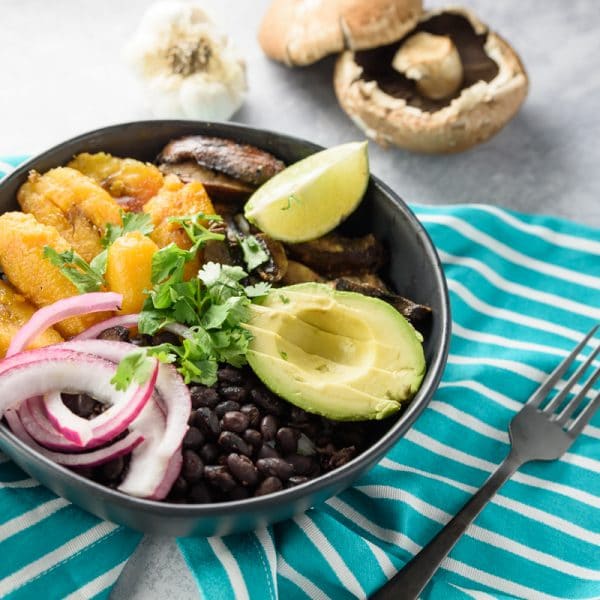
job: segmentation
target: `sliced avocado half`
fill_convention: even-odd
[[[262,303],[252,306],[252,316],[247,325],[253,336],[247,357],[251,367],[264,384],[281,397],[304,410],[338,420],[382,419],[399,410],[401,403],[413,397],[420,385],[425,373],[425,361],[421,336],[399,312],[384,301],[357,293],[338,291],[320,283],[306,283],[271,290]]]

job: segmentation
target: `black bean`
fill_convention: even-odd
[[[177,346],[181,344],[179,336],[169,331],[162,331],[152,336],[152,345],[159,345],[164,343],[176,345]]]
[[[307,422],[309,416],[307,412],[300,408],[296,406],[292,406],[290,413],[290,421],[294,423],[302,423]]]
[[[223,429],[235,432],[240,433],[247,429],[249,422],[248,416],[240,411],[229,411],[224,414],[222,418],[221,424]]]
[[[175,481],[171,489],[170,493],[179,496],[184,496],[187,492],[189,487],[188,483],[184,477],[180,475]]]
[[[298,485],[305,482],[309,480],[309,478],[305,476],[296,475],[289,478],[287,484],[293,486]]]
[[[202,478],[204,470],[204,463],[198,454],[191,450],[184,450],[183,453],[182,476],[189,482],[193,483],[198,481]]]
[[[225,431],[220,434],[218,440],[218,444],[227,452],[237,452],[248,456],[252,453],[252,449],[247,442],[243,440],[240,436],[232,432]]]
[[[283,486],[281,480],[276,477],[267,477],[258,487],[255,492],[253,496],[259,496],[275,492],[281,490]]]
[[[297,443],[299,435],[299,432],[289,427],[282,427],[277,431],[276,438],[277,442],[281,450],[285,454],[289,454],[297,452]]]
[[[118,479],[121,474],[123,470],[125,465],[123,457],[118,457],[111,460],[101,465],[100,470],[101,477],[107,480],[112,481]]]
[[[282,416],[285,412],[285,407],[282,401],[267,390],[263,388],[253,388],[250,393],[253,402],[268,413],[278,416]]]
[[[310,457],[297,454],[290,454],[285,457],[285,460],[293,467],[295,475],[305,475],[309,473],[313,467],[315,463]]]
[[[203,445],[205,441],[205,436],[198,428],[190,426],[184,437],[182,443],[183,448],[187,448],[196,449]]]
[[[334,469],[339,467],[349,462],[356,454],[356,450],[354,446],[343,448],[334,452],[328,461],[328,465],[329,469]]]
[[[214,443],[207,443],[200,449],[199,454],[205,464],[212,464],[216,463],[220,453],[219,447]]]
[[[247,397],[248,391],[245,387],[241,386],[226,385],[220,387],[220,394],[223,399],[232,401],[240,403],[244,401]]]
[[[218,403],[220,399],[217,391],[213,388],[202,386],[192,386],[190,389],[192,403],[192,407],[196,409],[203,406],[205,407],[214,408]]]
[[[240,500],[248,498],[251,495],[247,488],[245,488],[242,486],[237,486],[231,490],[228,494],[229,500]]]
[[[264,441],[271,441],[275,439],[277,431],[278,425],[277,419],[272,415],[266,415],[261,421],[260,426],[260,430],[262,434]]]
[[[220,432],[220,423],[214,411],[207,407],[199,407],[196,412],[195,425],[207,435],[217,437]]]
[[[91,397],[86,394],[69,394],[63,393],[61,396],[64,404],[70,411],[83,418],[89,419],[94,414],[95,410],[96,401]]]
[[[280,456],[276,449],[268,444],[262,444],[257,454],[258,458],[279,458]]]
[[[121,326],[116,326],[107,329],[103,331],[98,335],[98,339],[113,341],[129,342],[130,338],[130,332],[128,328]]]
[[[262,443],[262,436],[260,432],[254,429],[246,429],[243,435],[244,440],[250,444],[255,447],[260,447]]]
[[[234,385],[243,383],[244,377],[243,373],[233,367],[229,366],[225,366],[218,370],[217,375],[219,382],[230,384]]]
[[[130,336],[129,342],[134,345],[139,346],[147,346],[152,345],[152,337],[144,334],[139,334],[132,337]]]
[[[254,486],[258,482],[259,476],[257,468],[248,457],[234,453],[231,453],[227,459],[227,464],[231,472],[238,481],[246,486]]]
[[[204,482],[200,482],[192,486],[189,493],[189,501],[193,503],[203,504],[204,503],[209,503],[212,499],[209,490]]]
[[[226,492],[234,488],[237,484],[231,474],[225,466],[207,466],[205,469],[205,479],[212,485],[225,492]]]
[[[236,411],[240,410],[240,405],[236,402],[231,400],[227,400],[219,403],[215,408],[215,412],[218,418],[222,418],[226,412]]]
[[[261,458],[256,461],[257,468],[266,476],[275,476],[283,480],[287,479],[294,474],[294,470],[291,464],[290,464],[281,458]]]
[[[259,409],[253,404],[246,404],[241,407],[240,411],[248,415],[249,419],[249,426],[254,429],[258,429],[260,424],[260,419],[261,417]]]

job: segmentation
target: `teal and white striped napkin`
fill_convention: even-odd
[[[431,235],[445,267],[452,302],[453,334],[448,365],[441,385],[430,406],[391,452],[352,488],[294,520],[248,534],[220,538],[179,540],[179,545],[204,598],[282,598],[366,598],[425,545],[477,489],[508,452],[507,424],[525,399],[593,324],[600,321],[600,231],[555,218],[526,216],[485,205],[412,206]],[[525,465],[502,489],[460,541],[422,596],[427,599],[554,598],[600,598],[600,413],[560,461]],[[59,597],[80,593],[81,597],[105,597],[140,536],[94,518],[50,494],[7,461],[0,465],[0,549],[2,553],[0,592],[16,598]]]

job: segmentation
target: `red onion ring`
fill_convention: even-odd
[[[71,317],[96,312],[118,310],[122,303],[122,295],[111,292],[93,292],[63,299],[39,309],[17,333],[13,338],[6,354],[7,358],[25,349],[29,342],[54,324]]]
[[[84,340],[97,338],[102,332],[113,327],[119,326],[128,328],[137,327],[140,316],[137,312],[136,314],[119,315],[105,320],[92,326],[76,336],[72,338],[72,341]]]
[[[30,437],[22,424],[17,412],[13,410],[7,410],[5,415],[11,429],[16,436],[28,446],[43,456],[61,465],[72,467],[96,466],[102,464],[133,451],[145,440],[140,431],[131,431],[123,438],[108,446],[88,452],[76,454],[71,454],[51,451],[41,446]]]

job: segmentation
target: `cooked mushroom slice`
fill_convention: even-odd
[[[325,280],[317,273],[306,265],[296,261],[288,259],[288,267],[285,275],[281,281],[282,284],[287,285],[310,282],[321,282]]]
[[[352,278],[339,278],[333,281],[333,287],[338,290],[357,292],[369,296],[379,298],[387,302],[393,306],[416,328],[422,331],[427,325],[432,313],[431,308],[428,306],[416,303],[411,300],[379,287],[365,283],[360,283]]]
[[[401,40],[378,48],[356,52],[349,49],[341,55],[336,65],[334,80],[337,97],[343,109],[367,135],[383,145],[392,144],[417,152],[436,153],[459,152],[488,139],[495,134],[515,115],[527,95],[528,79],[519,57],[508,43],[491,31],[468,10],[456,7],[424,13],[418,26]]]
[[[288,261],[285,249],[281,242],[272,239],[265,234],[259,234],[255,236],[269,256],[268,261],[258,267],[256,271],[262,280],[272,283],[278,282],[282,280],[286,273],[288,268]]]
[[[158,158],[158,163],[165,163],[174,164],[186,161],[195,161],[200,165],[209,169],[223,173],[233,178],[253,186],[259,186],[285,168],[284,163],[270,154],[251,145],[241,144],[228,139],[196,135],[173,140],[165,146]]]
[[[256,188],[243,182],[213,170],[207,168],[200,165],[196,162],[191,160],[173,164],[167,163],[160,164],[159,170],[164,174],[173,174],[177,176],[185,183],[193,181],[198,181],[202,183],[212,200],[216,202],[220,202],[240,204],[246,200]]]
[[[272,239],[264,233],[254,235],[254,237],[268,257],[267,261],[257,267],[253,272],[263,280],[272,283],[280,282],[284,276],[288,267],[288,259],[284,248],[281,242]],[[251,235],[250,226],[243,215],[238,214],[231,218],[226,219],[227,227],[227,242],[234,253],[237,251],[241,256],[242,252],[240,245],[243,240]]]
[[[334,277],[345,275],[353,275],[368,272],[376,272],[384,262],[384,251],[380,242],[371,234],[358,238],[349,238],[336,234],[329,234],[315,240],[302,243],[285,245],[290,256],[325,276]]]

